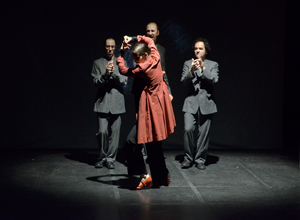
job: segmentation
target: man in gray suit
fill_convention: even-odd
[[[187,96],[185,99],[183,108],[184,116],[184,160],[181,165],[181,168],[185,169],[191,167],[194,162],[197,168],[201,170],[205,169],[206,156],[208,148],[210,127],[213,114],[217,112],[217,108],[214,100],[213,89],[213,85],[218,82],[219,74],[218,63],[207,59],[206,58],[210,50],[209,42],[203,38],[199,38],[195,40],[193,48],[195,57],[196,58],[185,61],[181,78],[181,82],[186,86]],[[194,132],[196,128],[196,124],[198,129],[197,143],[195,145]]]
[[[91,75],[92,75],[94,84],[98,89],[94,110],[97,113],[99,130],[97,134],[96,133],[100,154],[97,162],[95,165],[96,168],[101,168],[105,166],[110,169],[114,169],[114,162],[116,158],[119,142],[121,122],[121,114],[125,112],[125,101],[123,93],[123,87],[127,82],[127,77],[120,74],[116,62],[116,58],[114,54],[116,46],[115,40],[112,38],[106,38],[104,46],[105,56],[94,61]]]

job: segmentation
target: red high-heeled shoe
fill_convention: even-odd
[[[170,182],[170,177],[166,178],[164,181],[163,179],[162,185],[165,186],[169,186]]]
[[[139,190],[145,187],[151,187],[152,183],[152,179],[150,175],[148,174],[146,175],[145,176],[141,178],[140,182],[136,189]]]

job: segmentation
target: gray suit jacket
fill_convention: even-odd
[[[94,105],[94,111],[96,112],[103,113],[120,114],[125,112],[125,102],[123,92],[123,87],[127,82],[127,77],[120,74],[118,70],[118,67],[116,63],[116,57],[113,58],[113,64],[116,70],[109,76],[105,73],[106,69],[106,66],[108,63],[110,61],[103,57],[94,61],[92,70],[91,75],[92,75],[94,84],[98,87],[98,93],[97,91],[96,101]]]
[[[187,96],[184,102],[182,111],[194,114],[198,111],[200,107],[200,112],[204,115],[216,113],[217,109],[216,105],[214,101],[213,88],[214,83],[218,82],[219,74],[218,63],[210,60],[205,59],[204,62],[205,70],[201,73],[200,69],[194,73],[195,76],[192,75],[189,70],[192,63],[192,59],[184,62],[181,81],[186,88]]]

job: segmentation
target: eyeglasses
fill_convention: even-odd
[[[107,45],[106,44],[105,48],[108,49],[110,48],[115,49],[115,46]]]

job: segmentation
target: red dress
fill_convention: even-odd
[[[133,70],[125,67],[123,58],[118,56],[117,63],[121,74],[133,77],[142,77],[146,79],[147,85],[142,92],[139,103],[137,138],[138,144],[147,143],[154,141],[160,141],[166,139],[168,135],[174,132],[174,128],[176,125],[174,113],[167,86],[163,78],[163,72],[161,68],[160,57],[159,53],[152,39],[144,36],[138,36],[137,41],[143,43],[147,44],[151,51],[145,62],[138,64]]]

